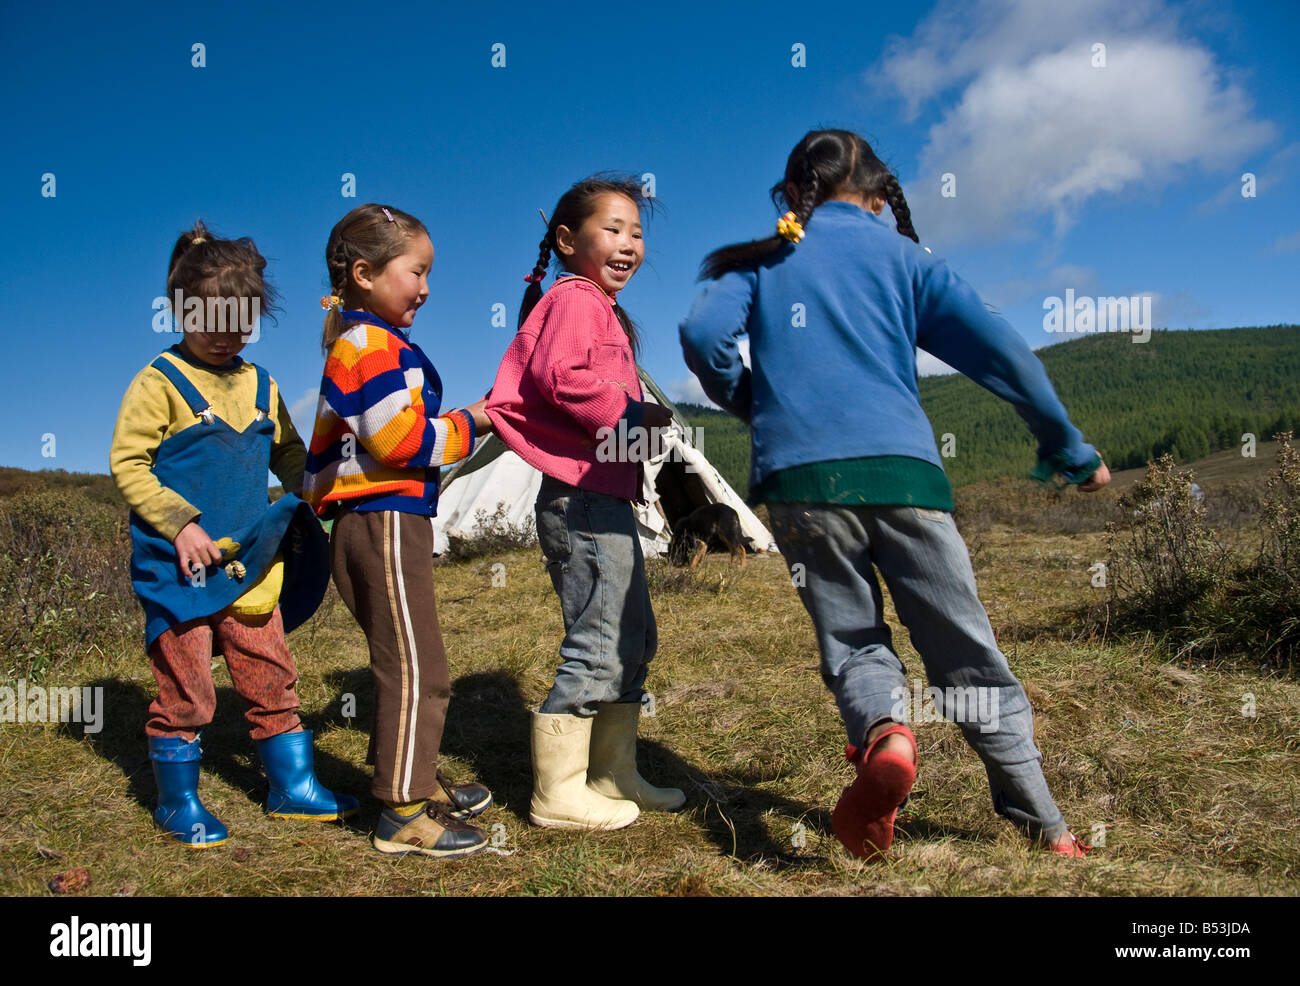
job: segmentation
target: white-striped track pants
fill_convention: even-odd
[[[410,802],[431,796],[437,790],[436,769],[450,692],[449,672],[435,604],[432,567],[432,527],[427,517],[390,511],[358,512],[346,509],[336,518],[331,535],[331,569],[338,592],[367,636],[374,687],[374,715],[367,761],[374,765],[373,796],[386,802]]]

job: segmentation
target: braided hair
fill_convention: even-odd
[[[543,295],[541,282],[545,277],[556,249],[556,229],[562,225],[576,232],[595,211],[598,198],[605,193],[623,194],[641,209],[654,206],[654,201],[644,194],[640,181],[634,176],[610,172],[602,172],[575,183],[559,200],[549,218],[546,232],[539,245],[537,258],[521,303],[517,325],[521,326]],[[613,310],[628,338],[634,357],[639,355],[639,332],[635,323],[615,300]]]
[[[911,214],[898,179],[893,173],[887,173],[884,182],[884,198],[894,216],[897,230],[901,234],[919,243],[919,238],[912,224]]]
[[[355,307],[357,293],[352,271],[355,261],[364,260],[377,274],[391,261],[405,252],[412,236],[429,235],[422,221],[395,207],[368,203],[353,209],[334,226],[329,237],[325,253],[331,294],[341,299],[342,307]],[[322,337],[322,349],[327,355],[334,342],[347,330],[339,306],[331,306],[325,316]]]
[[[770,195],[778,210],[794,212],[795,221],[806,227],[815,209],[828,199],[847,193],[859,195],[864,199],[882,198],[888,203],[895,218],[898,232],[915,242],[919,242],[903,192],[897,178],[878,157],[862,137],[845,130],[810,131],[789,154],[784,177],[772,187]],[[701,279],[715,279],[730,271],[751,267],[788,244],[779,233],[764,238],[723,247],[710,253],[701,264]],[[795,193],[792,199],[788,194],[792,186]]]

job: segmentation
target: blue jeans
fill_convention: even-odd
[[[834,694],[852,745],[863,746],[869,730],[882,721],[910,721],[928,700],[930,710],[956,721],[986,767],[995,811],[1032,837],[1051,841],[1067,829],[1047,787],[1033,738],[1032,712],[1023,689],[998,648],[985,610],[979,599],[967,549],[949,513],[908,507],[769,503],[772,531],[817,633],[823,679]],[[892,648],[891,632],[884,622],[877,568],[883,577],[900,618],[924,664],[931,688],[926,693],[906,680],[904,666]]]
[[[552,687],[539,711],[548,714],[596,715],[602,702],[641,702],[648,664],[657,647],[657,631],[646,581],[644,561],[631,503],[613,496],[585,491],[544,475],[535,506],[537,529],[547,568],[561,604],[565,633],[560,649],[561,662]]]

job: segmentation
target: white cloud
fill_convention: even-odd
[[[319,389],[314,387],[303,392],[300,397],[289,404],[289,412],[295,427],[304,441],[309,443],[314,426],[316,412],[319,400]]]
[[[1058,49],[1069,39],[1090,43],[1103,42],[1152,26],[1160,12],[1160,0],[1094,0],[1087,4],[1046,3],[1034,0],[942,0],[919,25],[911,38],[892,37],[887,41],[885,57],[868,74],[868,82],[896,91],[906,104],[909,118],[914,118],[926,103],[996,66],[1024,64],[1037,54]]]
[[[922,350],[916,350],[917,358],[917,367],[918,375],[924,377],[950,374],[957,372],[950,366],[937,358]]]
[[[1242,165],[1241,174],[1254,174],[1254,197],[1246,197],[1242,195],[1244,183],[1240,175],[1235,175],[1230,182],[1203,203],[1199,211],[1205,214],[1216,212],[1235,203],[1243,203],[1248,206],[1253,206],[1262,199],[1266,203],[1268,193],[1293,180],[1297,158],[1300,154],[1300,142],[1294,142],[1281,148],[1256,168],[1252,168],[1248,162]]]
[[[922,238],[944,243],[1028,235],[1043,219],[1050,219],[1058,237],[1077,221],[1086,203],[1097,196],[1118,194],[1135,186],[1159,187],[1188,165],[1210,170],[1233,167],[1274,138],[1275,126],[1253,116],[1251,99],[1239,85],[1225,78],[1212,53],[1198,42],[1179,36],[1176,15],[1156,0],[1103,0],[1081,5],[1044,4],[1035,0],[978,0],[974,4],[943,0],[909,38],[892,40],[881,62],[868,73],[869,82],[897,94],[912,115],[937,98],[945,100],[920,156],[918,177],[905,190]],[[940,175],[956,175],[956,197],[940,196]],[[1106,67],[1092,66],[1094,43],[1106,44]]]
[[[684,402],[716,407],[714,403],[708,398],[697,378],[693,374],[689,377],[672,381],[664,388],[673,403]]]
[[[1272,245],[1271,250],[1277,253],[1285,253],[1294,252],[1300,249],[1300,231],[1277,238]]]
[[[700,404],[712,407],[718,407],[705,393],[698,379],[693,375],[671,381],[664,390],[674,402],[684,402]],[[750,357],[750,339],[746,336],[737,340],[737,344],[743,364],[747,367],[751,366]]]
[[[1063,264],[1055,267],[1036,277],[1018,278],[992,286],[982,296],[986,302],[1000,312],[1024,302],[1031,302],[1037,306],[1048,296],[1063,296],[1067,289],[1073,289],[1076,295],[1097,294],[1097,273],[1093,268],[1079,265]]]

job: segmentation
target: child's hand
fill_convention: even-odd
[[[481,435],[491,433],[493,429],[491,421],[485,414],[484,409],[487,401],[487,397],[463,409],[473,417],[476,433]]]
[[[1098,469],[1083,483],[1079,484],[1078,489],[1083,492],[1094,492],[1098,490],[1109,483],[1111,478],[1109,471],[1103,460]]]
[[[650,437],[649,445],[648,458],[656,458],[663,450],[663,431],[673,424],[672,414],[661,405],[649,402],[642,402],[642,427],[646,429]]]
[[[647,428],[665,428],[672,424],[673,420],[671,413],[661,405],[650,402],[643,402],[642,425]]]
[[[177,552],[178,564],[182,572],[187,578],[195,572],[195,565],[202,569],[220,562],[222,555],[220,550],[201,527],[195,522],[190,522],[178,534],[173,542]]]

